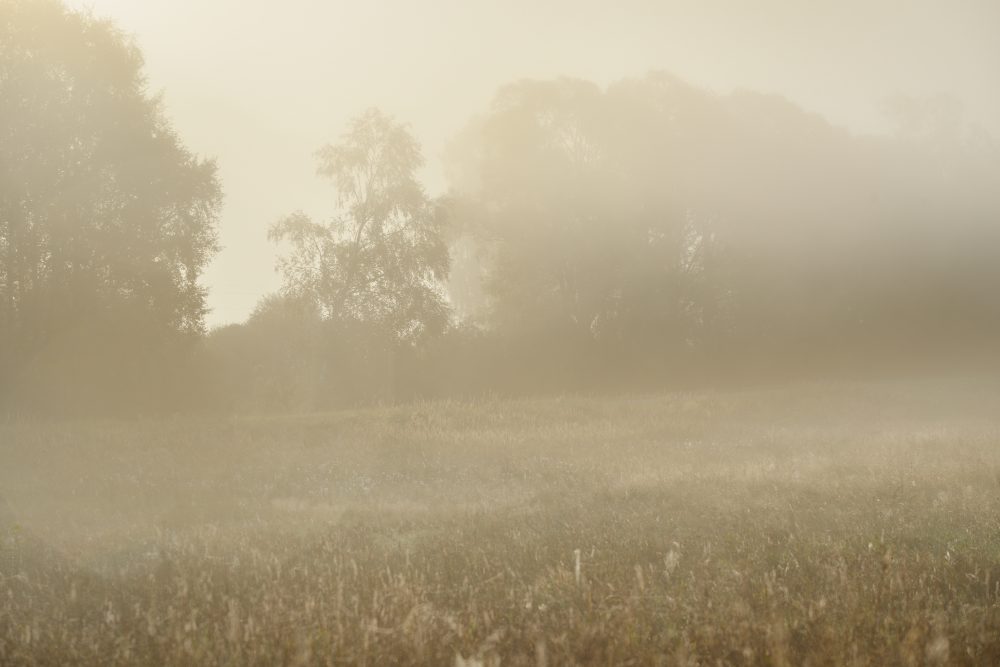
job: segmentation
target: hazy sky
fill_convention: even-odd
[[[145,54],[151,90],[164,92],[167,112],[189,149],[217,158],[227,199],[220,226],[223,249],[204,279],[211,290],[211,326],[244,319],[260,296],[277,288],[273,248],[266,239],[266,229],[276,218],[300,208],[321,217],[331,212],[332,188],[315,176],[314,150],[339,136],[350,116],[375,105],[410,123],[428,158],[425,181],[432,194],[444,189],[439,158],[447,142],[473,114],[485,110],[498,85],[517,79],[571,75],[604,83],[661,68],[721,93],[740,88],[780,93],[804,107],[858,131],[883,131],[882,102],[889,94],[951,94],[965,104],[967,116],[1000,137],[1000,3],[995,0],[838,0],[675,1],[671,0],[406,0],[74,0],[71,4],[111,18],[136,37]]]

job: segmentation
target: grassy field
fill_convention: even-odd
[[[445,403],[295,417],[0,425],[0,664],[358,664],[515,665],[612,664],[785,665],[1000,664],[1000,383],[953,381],[920,383],[811,385],[737,392]]]

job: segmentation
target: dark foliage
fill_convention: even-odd
[[[198,282],[203,267],[216,249],[215,220],[222,197],[213,162],[199,160],[184,148],[163,115],[158,99],[148,94],[142,72],[143,58],[136,47],[110,24],[68,10],[59,2],[6,0],[0,4],[0,400],[15,407],[32,410],[149,409],[184,391],[185,373],[175,372],[203,327],[206,292]]]

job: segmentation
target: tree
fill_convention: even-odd
[[[196,158],[184,147],[164,116],[159,99],[147,93],[141,51],[110,23],[68,10],[56,0],[0,0],[0,377],[5,378],[8,397],[28,398],[32,391],[47,401],[56,389],[92,399],[103,387],[120,396],[134,396],[138,385],[155,386],[151,361],[202,333],[206,292],[198,283],[203,268],[216,249],[215,225],[222,196],[214,163]]]
[[[686,112],[681,106],[701,103],[696,91],[673,81],[672,95],[655,99],[648,89],[636,96],[606,92],[586,81],[561,79],[553,81],[525,81],[501,88],[490,113],[471,126],[460,139],[453,155],[454,195],[472,222],[472,233],[484,249],[478,266],[485,267],[484,287],[490,301],[489,320],[494,327],[516,336],[547,337],[563,350],[571,340],[593,349],[594,342],[630,350],[652,341],[664,347],[682,345],[712,324],[709,310],[718,296],[707,284],[715,249],[711,214],[697,208],[681,185],[677,141],[672,141],[670,121]]]
[[[430,200],[417,180],[416,171],[422,164],[420,149],[406,127],[374,108],[354,119],[339,143],[320,148],[318,174],[332,180],[337,192],[338,214],[325,223],[318,223],[299,211],[278,221],[268,233],[272,241],[290,243],[291,253],[278,260],[286,294],[307,296],[319,305],[325,319],[346,324],[363,324],[393,343],[412,342],[444,330],[449,312],[441,289],[449,267],[448,250],[442,234],[442,208]]]
[[[916,137],[856,136],[778,96],[746,92],[717,95],[660,72],[641,78],[618,81],[604,88],[579,80],[523,81],[501,88],[489,112],[477,118],[457,141],[451,156],[452,193],[478,253],[466,253],[482,281],[487,326],[500,337],[517,340],[532,371],[565,357],[564,367],[578,368],[597,360],[617,371],[630,361],[645,374],[658,356],[668,372],[696,362],[699,355],[720,367],[733,360],[770,367],[833,362],[837,357],[878,359],[907,346],[946,349],[993,338],[1000,327],[998,236],[1000,154],[982,132],[967,128],[948,101],[900,104]]]

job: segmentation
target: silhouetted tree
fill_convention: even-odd
[[[592,350],[674,348],[700,339],[717,308],[709,312],[709,305],[720,297],[708,281],[717,247],[710,214],[696,208],[683,189],[677,152],[666,143],[664,120],[675,112],[664,108],[656,117],[641,117],[637,101],[609,95],[590,82],[563,79],[554,81],[527,81],[502,88],[490,113],[466,131],[454,150],[455,196],[470,228],[484,249],[481,260],[492,326],[508,335],[551,339],[557,349],[578,343]],[[680,97],[697,98],[685,89]]]
[[[326,223],[318,223],[299,211],[274,223],[269,234],[271,241],[290,244],[290,252],[279,260],[285,296],[314,301],[326,322],[327,336],[356,343],[355,357],[367,360],[368,374],[383,378],[384,398],[395,396],[395,358],[399,345],[411,345],[445,330],[449,315],[443,288],[450,262],[444,237],[442,208],[431,201],[415,176],[423,161],[418,145],[406,127],[373,108],[353,120],[339,143],[320,148],[318,174],[332,180],[337,193],[338,213]],[[365,373],[345,372],[342,364],[326,374],[339,374],[343,382],[357,385]]]
[[[827,363],[840,355],[878,358],[905,341],[951,346],[973,335],[988,339],[1000,326],[1000,300],[996,296],[1000,202],[996,194],[1000,155],[981,132],[970,136],[950,111],[931,139],[857,136],[777,96],[743,92],[720,96],[659,72],[643,78],[622,80],[604,88],[580,80],[523,81],[500,89],[489,112],[473,121],[452,148],[449,173],[459,218],[476,252],[464,251],[459,274],[478,269],[487,302],[474,317],[530,355],[532,371],[564,356],[566,369],[606,359],[605,367],[617,368],[630,359],[643,370],[656,358],[694,360],[698,358],[756,360],[766,366],[801,366],[802,359]]]
[[[203,268],[216,249],[215,222],[222,197],[213,162],[196,159],[183,146],[163,114],[159,100],[147,93],[140,50],[110,23],[70,11],[55,0],[5,0],[0,3],[0,364],[9,398],[51,400],[95,397],[112,386],[120,397],[135,397],[138,386],[159,387],[157,372],[177,364],[156,365],[155,360],[202,331],[206,292],[198,283]]]
[[[396,341],[411,341],[442,330],[447,323],[448,313],[441,286],[448,273],[448,255],[442,232],[441,213],[424,191],[414,175],[423,162],[418,145],[406,128],[377,110],[369,110],[354,120],[339,144],[326,146],[319,151],[319,174],[332,180],[337,192],[338,214],[325,223],[317,223],[300,212],[279,220],[268,234],[274,242],[289,242],[292,251],[278,262],[286,293],[308,296],[319,304],[326,319],[367,324]]]

